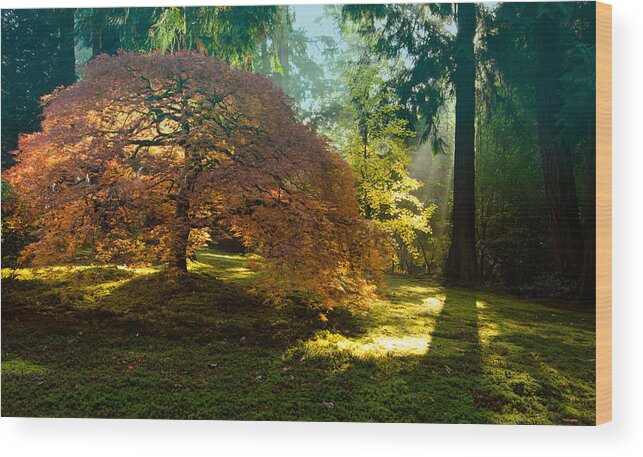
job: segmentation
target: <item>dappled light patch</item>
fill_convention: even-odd
[[[409,286],[402,288],[392,288],[388,292],[388,296],[394,296],[397,300],[393,303],[387,301],[374,303],[369,311],[373,321],[367,331],[357,335],[347,335],[340,332],[320,332],[315,339],[305,343],[306,349],[312,353],[327,349],[335,349],[348,352],[353,356],[361,358],[418,355],[426,354],[429,350],[434,322],[434,318],[440,313],[445,299],[443,293],[423,298],[416,298],[419,293],[430,293],[435,289],[427,287],[413,286]]]
[[[2,361],[2,377],[10,376],[43,375],[47,370],[45,366],[22,359],[11,359]]]
[[[252,255],[232,254],[222,253],[210,250],[201,250],[196,253],[196,260],[190,263],[190,270],[194,272],[200,272],[214,275],[225,281],[245,282],[256,281],[258,275],[256,271],[251,270],[248,266],[248,261],[257,261],[259,257]]]
[[[376,357],[401,356],[413,354],[419,355],[424,354],[428,351],[430,340],[430,335],[418,336],[420,335],[406,336],[388,336],[381,334],[370,334],[358,339],[349,338],[337,333],[321,333],[313,340],[309,341],[304,344],[304,348],[309,354],[314,355],[322,354],[327,351],[346,351],[352,356],[363,358]]]
[[[484,310],[488,307],[487,303],[481,300],[476,300],[476,307],[478,311],[479,321],[478,327],[479,335],[479,339],[481,344],[487,344],[491,342],[493,338],[499,334],[497,325],[493,322],[488,319],[484,312]]]
[[[305,350],[311,355],[339,350],[361,359],[395,357],[426,354],[429,350],[435,318],[440,314],[445,300],[445,295],[439,292],[440,288],[417,284],[407,280],[403,286],[394,282],[386,292],[386,300],[372,302],[363,320],[368,321],[367,329],[359,333],[348,333],[338,329],[318,333],[314,339],[304,343]]]
[[[428,308],[437,312],[440,312],[443,306],[445,300],[444,295],[440,295],[442,296],[429,297],[423,300],[423,304],[427,306]]]

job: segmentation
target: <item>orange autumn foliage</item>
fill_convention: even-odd
[[[313,129],[298,122],[284,93],[265,77],[236,70],[214,58],[184,51],[173,55],[124,53],[117,56],[100,56],[91,61],[82,80],[45,98],[42,131],[21,138],[16,165],[5,176],[28,204],[30,218],[38,228],[38,240],[23,251],[23,259],[39,265],[69,261],[81,253],[103,263],[168,263],[173,270],[185,271],[189,254],[209,241],[223,226],[263,259],[255,263],[275,299],[293,289],[306,290],[326,305],[338,300],[355,300],[372,292],[388,261],[387,237],[359,214],[351,169]]]

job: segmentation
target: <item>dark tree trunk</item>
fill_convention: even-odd
[[[175,215],[175,223],[173,229],[173,238],[170,246],[169,269],[181,273],[187,273],[187,251],[190,232],[189,217],[189,201],[186,192],[186,186],[185,179],[182,179],[176,198]]]
[[[190,122],[188,97],[184,95],[185,86],[189,81],[180,76],[177,85],[177,94],[181,94],[181,111],[183,139],[178,142],[183,147],[184,153],[184,159],[183,168],[177,184],[177,193],[174,197],[176,202],[175,207],[175,215],[173,231],[173,237],[170,248],[169,269],[180,274],[187,273],[187,252],[191,227],[190,226],[191,221],[189,216],[190,204],[190,198],[196,177],[197,172],[194,167],[191,151],[188,145],[191,129]]]
[[[120,36],[117,29],[110,27],[108,23],[110,9],[104,8],[96,8],[94,12],[92,38],[92,56],[94,56],[105,53],[106,54],[115,55],[121,47]]]
[[[74,28],[74,16],[75,10],[70,8],[60,10],[60,43],[58,53],[58,83],[67,86],[73,84],[76,78],[75,71]]]
[[[475,200],[474,196],[475,172],[474,136],[475,92],[475,72],[474,39],[476,24],[476,9],[473,3],[457,4],[457,19],[458,29],[456,41],[456,65],[454,79],[456,98],[455,157],[454,166],[454,189],[452,238],[445,269],[445,277],[465,283],[475,282],[479,277],[475,248]]]
[[[582,305],[587,307],[591,307],[595,306],[596,300],[596,162],[596,142],[595,121],[590,123],[588,135],[586,175],[586,193],[584,209],[584,253],[583,264],[581,274],[579,300]]]
[[[558,273],[569,278],[578,278],[583,246],[578,203],[574,179],[573,165],[570,147],[558,140],[560,129],[556,124],[556,116],[560,112],[563,102],[561,95],[562,60],[560,45],[560,20],[553,14],[543,14],[536,20],[534,32],[536,59],[538,70],[535,81],[536,95],[536,108],[539,146],[546,193],[549,205],[549,214],[554,250],[555,267]]]

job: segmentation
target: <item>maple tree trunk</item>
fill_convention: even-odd
[[[556,117],[562,106],[561,88],[562,62],[560,47],[560,23],[552,14],[544,14],[537,20],[535,28],[536,58],[539,70],[535,80],[538,139],[546,194],[549,206],[549,216],[554,248],[555,267],[558,273],[566,277],[577,278],[579,273],[579,261],[582,257],[582,236],[578,209],[579,209],[574,179],[573,165],[570,147],[558,141],[560,129],[556,124]]]
[[[463,282],[475,282],[479,276],[475,248],[475,210],[474,187],[475,182],[474,149],[475,77],[474,37],[476,25],[475,5],[471,3],[457,4],[457,18],[458,28],[456,42],[456,67],[454,77],[456,100],[455,150],[454,171],[454,189],[452,238],[444,274],[447,278]]]
[[[189,205],[187,201],[183,201],[177,200],[175,215],[175,226],[173,230],[170,251],[169,268],[183,273],[187,273],[187,250],[190,231],[187,215],[189,209]]]
[[[170,245],[170,251],[169,266],[170,270],[181,273],[187,273],[187,253],[190,231],[189,211],[190,205],[188,196],[189,178],[189,172],[185,171],[179,179],[179,186],[176,199],[174,227],[172,229],[172,237]]]

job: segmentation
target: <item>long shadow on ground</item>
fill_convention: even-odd
[[[487,410],[478,404],[480,380],[483,373],[482,351],[479,338],[478,317],[475,295],[470,292],[462,293],[455,292],[447,293],[442,310],[436,321],[427,355],[423,358],[422,363],[426,370],[424,377],[429,378],[425,382],[419,381],[418,386],[426,387],[426,394],[430,396],[427,413],[438,422],[455,423],[483,423],[490,422],[492,417]]]

